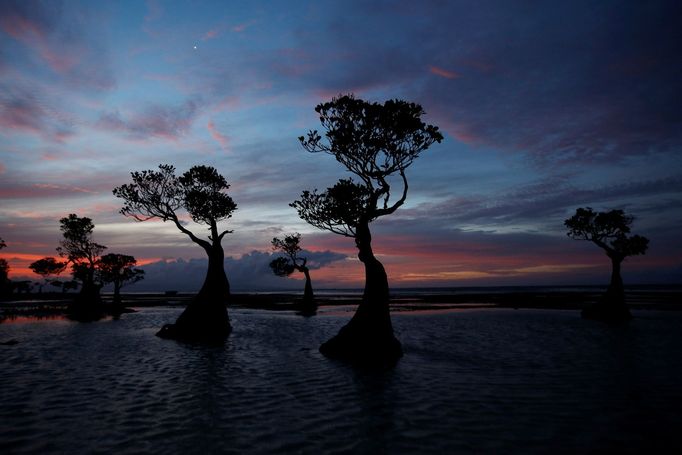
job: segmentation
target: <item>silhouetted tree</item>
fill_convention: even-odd
[[[225,179],[215,168],[207,166],[194,166],[178,178],[172,165],[160,165],[158,171],[150,170],[131,173],[133,182],[114,189],[114,195],[125,201],[121,213],[138,221],[157,219],[173,222],[177,228],[205,251],[208,257],[208,269],[204,283],[198,295],[187,307],[174,324],[166,324],[157,335],[167,338],[211,340],[223,339],[232,331],[225,305],[230,295],[229,283],[224,270],[224,251],[221,243],[224,236],[233,231],[219,230],[218,223],[231,217],[237,206],[226,192],[230,186]],[[209,234],[207,239],[198,237],[181,222],[178,213],[182,209],[186,210],[194,222],[208,226]]]
[[[383,266],[373,253],[369,224],[378,218],[395,212],[406,201],[408,186],[405,171],[417,157],[434,143],[443,139],[436,126],[428,125],[421,121],[424,111],[420,105],[399,100],[388,100],[384,104],[372,103],[349,96],[342,96],[315,108],[326,131],[324,139],[317,131],[310,131],[306,137],[301,136],[299,140],[307,151],[328,153],[360,179],[359,183],[349,179],[339,181],[323,193],[304,191],[300,199],[290,205],[297,210],[300,217],[315,227],[353,238],[358,249],[358,257],[365,267],[365,287],[361,303],[352,319],[338,334],[320,347],[320,351],[327,356],[354,359],[379,358],[394,361],[402,355],[401,343],[394,336],[389,310],[389,290],[387,276]],[[403,187],[396,200],[390,186],[395,184]]]
[[[66,281],[62,282],[62,291],[66,293],[70,290],[77,290],[79,286],[79,282],[74,280],[68,280],[70,281]]]
[[[87,217],[78,217],[75,213],[60,219],[60,227],[63,237],[57,250],[61,257],[66,258],[71,265],[74,278],[82,282],[80,292],[69,309],[70,314],[79,319],[92,319],[100,317],[102,313],[100,290],[102,284],[96,281],[96,266],[100,255],[107,247],[93,241],[92,237],[94,225],[91,219]]]
[[[102,283],[112,283],[114,287],[114,305],[120,308],[121,302],[120,291],[123,286],[137,282],[144,279],[145,271],[134,267],[138,264],[136,260],[133,256],[113,253],[109,253],[101,257],[97,263],[97,274]]]
[[[11,283],[8,276],[10,269],[8,262],[4,259],[0,257],[0,296],[2,296],[10,293],[12,288]],[[0,250],[7,246],[4,240],[0,237]]]
[[[28,266],[34,273],[43,277],[45,284],[52,284],[51,276],[58,275],[65,270],[67,264],[66,262],[58,261],[53,257],[46,257],[35,261]],[[39,288],[39,292],[42,292],[43,283],[40,283]]]
[[[595,212],[588,206],[587,208],[577,208],[575,215],[565,221],[565,226],[569,229],[567,234],[571,239],[591,241],[604,250],[611,261],[612,271],[610,283],[606,293],[598,304],[583,311],[583,317],[607,320],[616,320],[629,319],[631,316],[626,306],[621,271],[621,264],[626,257],[631,256],[645,254],[648,247],[648,239],[638,235],[628,236],[634,218],[626,215],[622,210],[612,210],[605,212]]]
[[[272,239],[272,244],[273,250],[285,254],[285,256],[277,258],[270,262],[270,266],[274,274],[281,277],[286,277],[290,275],[295,271],[303,273],[305,278],[304,294],[302,304],[302,312],[305,314],[313,314],[316,308],[311,281],[309,268],[306,266],[307,262],[307,258],[299,256],[301,250],[300,243],[301,235],[297,233],[287,235],[282,239],[276,237]]]

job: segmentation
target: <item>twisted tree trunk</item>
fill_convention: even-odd
[[[205,279],[201,289],[195,298],[190,302],[174,324],[166,324],[156,335],[161,337],[189,341],[212,342],[221,342],[232,332],[226,307],[230,294],[230,286],[224,270],[224,252],[219,240],[212,242],[209,247],[205,248],[208,256],[208,267]]]
[[[402,356],[402,348],[400,342],[395,338],[390,317],[389,304],[389,291],[387,275],[381,262],[374,256],[371,244],[371,235],[368,224],[366,221],[357,227],[355,240],[358,251],[358,258],[365,266],[365,287],[362,300],[351,320],[340,330],[338,334],[320,347],[320,352],[329,357],[341,358],[356,361],[379,361],[392,363]]]
[[[305,316],[311,316],[316,314],[317,308],[317,304],[315,303],[312,285],[310,275],[309,268],[305,266],[298,266],[299,270],[304,274],[305,278],[305,282],[304,293],[301,305],[301,314]]]
[[[623,256],[607,250],[607,254],[611,260],[612,268],[610,283],[605,294],[601,297],[597,303],[590,307],[584,309],[582,313],[583,318],[600,320],[607,322],[617,322],[629,320],[632,316],[626,304],[623,282],[621,275],[621,264],[624,259]]]

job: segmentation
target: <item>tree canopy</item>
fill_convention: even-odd
[[[144,279],[144,270],[136,268],[137,260],[132,256],[114,253],[110,253],[101,257],[97,263],[97,268],[99,279],[104,283],[114,283],[117,287],[121,287],[126,284],[134,283]]]
[[[33,262],[28,267],[35,273],[41,276],[46,279],[50,276],[59,274],[64,271],[67,265],[66,262],[59,261],[52,257],[46,257]]]
[[[349,179],[342,179],[324,192],[304,191],[299,199],[291,204],[298,212],[300,217],[314,226],[346,236],[356,237],[355,229],[360,221],[367,223],[379,217],[392,213],[406,201],[408,186],[405,170],[418,156],[435,142],[441,142],[443,137],[436,126],[426,124],[420,119],[424,112],[420,105],[399,100],[389,100],[382,104],[369,102],[346,95],[318,105],[315,109],[326,132],[323,138],[316,130],[309,131],[307,137],[298,137],[302,145],[307,151],[314,153],[323,152],[329,154],[359,178],[360,182]],[[391,177],[396,173],[401,177],[402,191],[397,200],[391,201]]]
[[[368,208],[372,209],[371,194],[365,186],[357,184],[350,179],[341,179],[333,186],[320,193],[316,190],[310,191],[303,191],[299,200],[293,202],[289,205],[296,209],[300,218],[318,228],[349,237],[355,237],[357,227],[363,217],[369,222],[376,218],[376,213],[367,214]]]
[[[568,230],[567,236],[577,240],[588,240],[603,248],[610,257],[623,258],[629,256],[645,254],[648,247],[648,239],[639,235],[628,235],[631,231],[631,225],[634,218],[625,214],[623,210],[612,210],[604,212],[596,212],[590,207],[577,209],[575,214],[564,223]]]
[[[97,258],[107,247],[97,243],[92,240],[94,225],[89,217],[79,217],[75,214],[71,214],[66,217],[60,219],[60,227],[63,237],[57,250],[61,257],[66,257],[68,261],[74,264],[78,264],[84,261],[93,266]]]
[[[140,221],[144,221],[155,218],[173,222],[178,229],[204,248],[209,248],[210,244],[193,233],[181,222],[177,212],[182,209],[186,210],[194,222],[209,225],[209,240],[219,242],[230,230],[218,231],[217,223],[231,217],[237,207],[231,197],[225,193],[230,187],[226,179],[210,166],[194,166],[179,177],[175,175],[175,167],[171,165],[161,164],[158,171],[148,170],[131,173],[132,183],[119,186],[113,190],[114,195],[124,200],[124,206],[119,212]]]
[[[298,270],[302,271],[302,268],[306,267],[307,259],[298,255],[302,250],[300,246],[301,235],[297,233],[286,235],[283,239],[276,237],[272,239],[271,243],[274,251],[280,252],[286,255],[274,259],[270,264],[275,275],[285,277],[291,275],[294,271]]]

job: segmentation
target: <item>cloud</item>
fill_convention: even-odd
[[[30,204],[34,204],[39,200],[49,200],[54,204],[58,199],[101,194],[109,195],[115,185],[116,177],[109,174],[96,174],[85,177],[67,174],[63,175],[55,173],[41,181],[35,176],[13,176],[0,182],[0,198],[16,200],[33,199]],[[78,182],[75,184],[66,183],[69,181]]]
[[[589,187],[581,187],[572,183],[567,177],[553,177],[514,188],[506,189],[492,195],[474,195],[451,197],[444,201],[424,203],[413,209],[405,209],[396,214],[400,217],[441,219],[451,223],[479,223],[486,224],[492,229],[501,225],[512,224],[520,225],[529,220],[551,222],[580,206],[590,205],[594,206],[603,205],[603,209],[612,208],[642,197],[661,197],[667,194],[679,194],[682,184],[682,175],[674,175],[666,177],[617,184]],[[665,210],[682,210],[682,202],[666,202]],[[563,226],[561,221],[558,226]]]
[[[446,131],[471,144],[527,154],[536,165],[555,167],[573,163],[611,163],[656,153],[675,153],[682,145],[682,103],[682,86],[677,80],[682,68],[681,51],[682,33],[677,20],[682,10],[682,3],[670,1],[629,3],[580,1],[530,6],[502,1],[472,5],[459,2],[426,1],[417,8],[405,1],[378,4],[354,1],[338,5],[339,11],[326,11],[317,24],[296,30],[296,45],[289,54],[270,54],[258,63],[264,72],[275,73],[278,85],[326,95],[350,91],[406,96],[424,106],[438,124],[448,125]]]
[[[247,22],[238,24],[232,27],[232,31],[236,33],[241,33],[251,26],[257,22],[252,20]]]
[[[291,278],[283,278],[275,276],[269,266],[270,261],[279,255],[258,251],[253,251],[236,259],[231,257],[225,258],[225,269],[233,291],[272,290],[284,289],[293,290],[301,290],[303,286],[301,279],[294,274]],[[185,260],[181,259],[155,262],[142,266],[146,273],[143,281],[129,288],[136,291],[148,290],[153,291],[175,290],[185,292],[198,291],[203,282],[207,268],[207,258]],[[329,251],[319,252],[304,251],[302,256],[307,257],[311,270],[316,270],[344,259],[345,255]],[[314,272],[311,279],[315,280]]]
[[[0,84],[0,126],[8,130],[17,130],[30,133],[50,142],[63,142],[75,133],[73,121],[70,116],[51,107],[47,97],[39,88],[28,89],[17,85],[11,86],[4,84]]]
[[[131,114],[128,118],[124,118],[119,111],[103,112],[96,123],[98,127],[107,130],[125,132],[130,138],[143,139],[151,137],[160,137],[168,139],[176,139],[188,132],[198,112],[198,103],[193,100],[188,100],[178,106],[169,106],[154,104],[148,106],[141,111]]]
[[[108,52],[95,34],[89,33],[88,26],[92,13],[87,7],[79,7],[78,13],[68,10],[69,5],[56,1],[40,1],[30,2],[7,0],[0,3],[0,29],[16,41],[21,43],[42,59],[52,71],[58,75],[71,87],[80,89],[109,90],[115,87],[115,81],[109,60]]]
[[[458,73],[453,71],[446,70],[436,66],[430,66],[429,71],[433,74],[440,76],[447,79],[455,79],[460,77],[462,76]]]
[[[229,137],[221,133],[217,130],[213,121],[209,120],[207,124],[207,128],[212,136],[220,145],[223,150],[227,150],[229,142]]]
[[[207,31],[202,38],[203,41],[213,39],[218,36],[218,30],[214,29]]]

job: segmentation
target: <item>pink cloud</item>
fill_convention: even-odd
[[[206,32],[202,38],[203,41],[214,39],[219,35],[220,31],[219,29],[215,28]]]
[[[19,14],[10,14],[0,19],[0,27],[9,35],[33,49],[42,57],[55,72],[61,73],[65,73],[78,64],[80,57],[78,52],[66,52],[59,53],[50,47],[47,34],[47,29],[39,23]]]
[[[256,23],[256,22],[257,21],[254,20],[239,24],[238,24],[232,27],[232,31],[238,33],[240,33],[244,31],[248,28]]]
[[[461,74],[457,73],[457,72],[446,70],[436,66],[430,66],[429,69],[430,72],[441,77],[449,79],[453,79],[460,78]]]
[[[44,5],[24,3],[7,4],[0,14],[0,29],[41,57],[48,67],[61,76],[68,82],[78,87],[88,86],[99,89],[111,89],[115,83],[106,61],[106,55],[92,37],[85,36],[85,31],[78,22],[62,22],[56,13],[60,7],[47,1]],[[62,31],[68,31],[68,36],[74,38],[65,40]]]
[[[6,168],[1,162],[0,164],[0,174],[4,174],[6,172]]]
[[[6,96],[5,102],[0,105],[0,126],[10,130],[15,130],[32,133],[49,141],[63,142],[67,138],[74,134],[71,128],[71,120],[66,115],[48,107],[42,98],[37,98],[28,91],[10,91]]]
[[[7,14],[0,18],[0,27],[8,34],[17,40],[23,41],[26,36],[43,39],[45,36],[45,30],[42,26],[35,22],[18,14]]]
[[[147,13],[144,18],[145,22],[152,22],[160,18],[163,14],[163,10],[161,6],[157,0],[147,0],[146,4],[147,8]]]
[[[229,137],[219,132],[212,121],[208,121],[207,127],[210,132],[212,137],[219,143],[224,150],[226,150],[228,146],[229,142]]]

